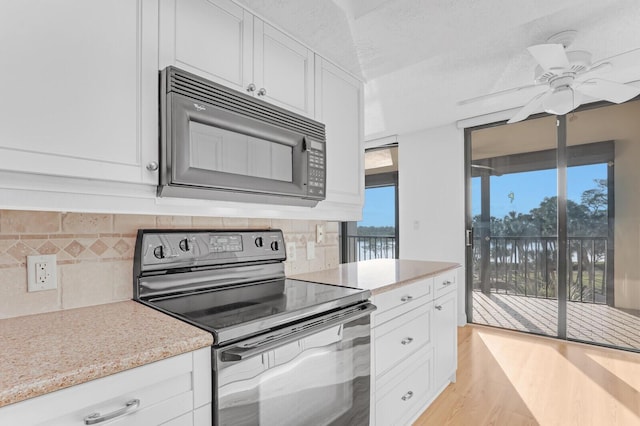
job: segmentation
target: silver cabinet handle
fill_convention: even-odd
[[[453,284],[453,282],[449,280],[447,280],[442,283],[443,286],[447,286]]]
[[[408,295],[401,297],[401,301],[403,302],[407,302],[413,300],[413,297],[409,295]]]
[[[408,391],[408,392],[400,398],[404,401],[406,401],[412,398],[413,394],[413,392],[412,391]]]
[[[127,404],[122,408],[103,415],[98,412],[93,413],[85,417],[84,420],[85,425],[91,425],[100,423],[120,417],[131,413],[137,409],[140,405],[140,399],[133,399],[125,403]]]
[[[267,92],[265,88],[260,88],[257,93],[258,96],[266,96]]]
[[[252,83],[248,85],[246,89],[247,91],[247,92],[251,93],[255,91],[256,89],[256,87],[254,83]]]
[[[443,307],[440,305],[436,305],[435,308],[436,309],[440,311],[440,309],[441,311]]]
[[[414,339],[411,337],[405,337],[401,342],[402,345],[407,345],[413,342]]]
[[[159,165],[156,161],[152,161],[147,164],[146,169],[149,171],[154,171],[158,170],[159,166]]]

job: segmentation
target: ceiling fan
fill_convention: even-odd
[[[565,31],[548,38],[547,43],[528,47],[529,52],[539,64],[535,70],[535,80],[533,84],[493,93],[461,101],[460,105],[476,102],[540,86],[548,86],[545,91],[535,96],[524,105],[507,123],[513,123],[521,121],[542,108],[546,112],[557,115],[566,114],[576,108],[589,98],[597,100],[604,100],[618,104],[640,95],[640,88],[638,87],[598,78],[601,73],[612,70],[615,64],[607,60],[594,63],[591,62],[591,53],[584,51],[567,51],[566,49],[575,38],[577,31]],[[639,49],[630,52],[639,53]]]

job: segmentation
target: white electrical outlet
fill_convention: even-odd
[[[27,271],[28,291],[30,292],[57,289],[57,270],[56,255],[39,255],[37,256],[27,256]]]
[[[295,242],[289,242],[287,243],[286,244],[286,248],[287,260],[290,261],[295,261],[296,259],[296,247]]]
[[[308,243],[307,241],[307,260],[313,260],[315,257],[315,244],[313,241],[309,241]]]
[[[324,225],[318,224],[316,227],[316,243],[320,244],[324,242],[324,236],[325,232]]]

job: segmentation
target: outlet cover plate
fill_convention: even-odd
[[[57,288],[57,264],[55,255],[40,255],[36,256],[27,256],[27,275],[28,291],[31,292],[47,290],[52,290]]]
[[[325,234],[325,229],[324,225],[320,224],[319,223],[316,227],[316,242],[317,244],[321,244],[324,242]]]

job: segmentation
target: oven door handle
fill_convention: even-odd
[[[298,324],[290,328],[288,332],[281,333],[282,338],[263,338],[255,343],[249,342],[240,346],[235,346],[221,352],[221,360],[227,362],[241,361],[269,351],[276,348],[295,341],[333,326],[346,323],[365,316],[369,315],[378,308],[371,303],[367,303],[342,313],[342,312],[327,316],[326,320],[323,321],[316,318],[312,320]]]

